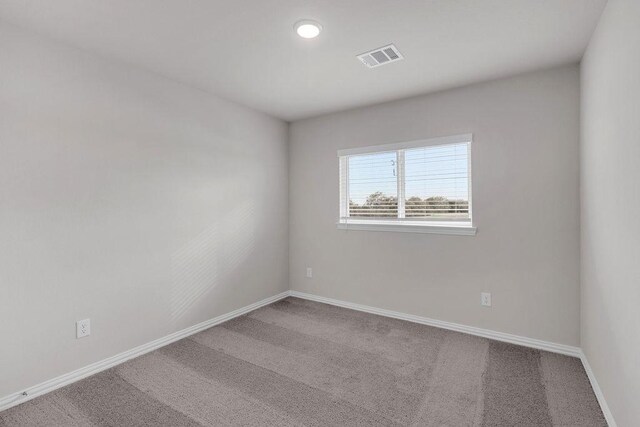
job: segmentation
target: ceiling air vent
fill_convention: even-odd
[[[397,48],[392,44],[367,52],[357,55],[358,59],[369,68],[373,68],[401,60],[404,58]]]

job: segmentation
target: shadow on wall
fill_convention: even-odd
[[[172,280],[171,299],[171,321],[175,324],[187,313],[192,306],[222,283],[249,257],[255,245],[256,219],[255,205],[251,197],[230,211],[220,220],[204,229],[193,239],[187,244],[172,254],[171,259]]]

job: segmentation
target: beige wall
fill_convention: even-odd
[[[581,278],[582,346],[615,419],[619,426],[640,426],[640,355],[640,171],[640,3],[636,0],[610,0],[594,34],[582,63],[581,172]]]
[[[579,345],[579,200],[578,195],[579,69],[573,65],[420,97],[294,122],[290,128],[290,281],[291,289],[352,302],[571,345]],[[478,232],[476,236],[461,236],[338,230],[336,226],[338,211],[338,166],[336,151],[341,149],[473,132],[473,213]],[[480,291],[490,291],[493,295],[493,308],[480,306]],[[305,278],[306,266],[313,268],[313,279]]]
[[[262,299],[288,289],[287,124],[248,109],[148,73],[28,35],[0,23],[0,337],[0,397]],[[91,317],[92,336],[76,340],[75,320]]]

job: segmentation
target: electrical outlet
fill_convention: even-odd
[[[481,295],[481,305],[484,306],[490,306],[492,305],[491,300],[491,293],[486,292],[482,292]]]
[[[307,266],[306,273],[306,277],[308,278],[312,278],[313,272],[312,273],[312,268],[308,267]]]
[[[90,319],[85,319],[76,322],[76,336],[77,338],[81,338],[90,335]]]

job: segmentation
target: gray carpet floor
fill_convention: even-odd
[[[213,426],[236,425],[259,426],[397,425],[434,426],[607,426],[585,373],[578,359],[467,335],[294,298],[287,298],[35,399],[0,413],[0,426]]]

